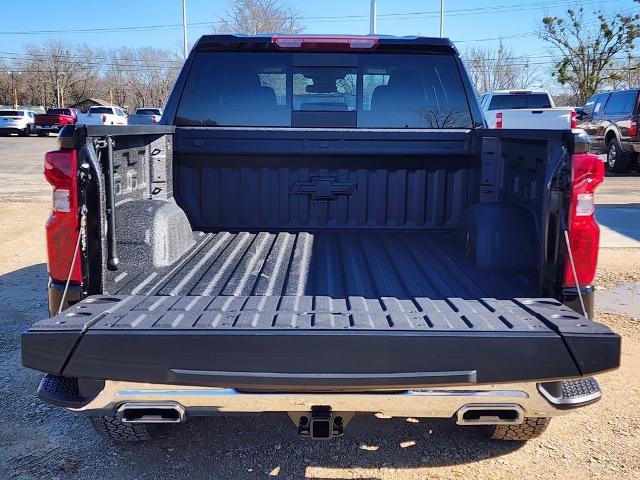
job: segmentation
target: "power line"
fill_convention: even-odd
[[[98,33],[108,33],[126,31],[146,31],[184,28],[182,23],[174,23],[170,24],[144,25],[117,27],[95,27],[79,29],[72,28],[51,30],[11,31],[0,31],[0,35],[32,35],[55,34]],[[576,4],[575,0],[559,0],[555,1],[545,1],[494,6],[447,10],[447,17],[486,14],[505,12],[533,10],[552,6],[556,7]],[[417,18],[426,18],[440,15],[440,10],[429,10],[431,11],[395,12],[377,15],[378,19],[410,20]],[[368,20],[369,15],[340,15],[338,16],[300,16],[300,20],[309,21],[310,23],[327,21],[332,22],[352,21],[357,19]],[[222,21],[211,21],[207,22],[193,22],[186,24],[190,27],[205,26],[213,26],[225,23]],[[601,3],[601,0],[587,0],[582,2],[582,5]],[[619,2],[624,0],[609,0],[609,2]]]
[[[58,59],[59,63],[71,65],[81,64],[93,67],[116,67],[126,71],[137,71],[141,68],[159,70],[181,65],[184,61],[176,59],[150,59],[130,57],[125,57],[120,61],[112,55],[97,55],[93,52],[90,56],[91,61],[87,62],[87,55],[65,54],[65,59]],[[517,65],[521,66],[536,65],[551,65],[556,63],[560,55],[538,54],[540,55],[525,55],[513,56],[508,60],[523,59]],[[28,52],[24,53],[14,52],[0,52],[0,59],[22,62],[39,58],[51,58],[51,54],[43,52]],[[470,40],[459,40],[455,43],[467,43],[477,41],[487,41],[536,35],[538,32],[525,32],[516,34],[489,38]],[[599,23],[599,19],[582,23],[586,26]],[[529,60],[547,58],[552,60],[544,62],[533,62]],[[499,58],[482,59],[487,62],[504,60]],[[19,65],[15,67],[27,72],[27,66],[21,67]],[[637,12],[629,10],[625,14],[633,14]],[[624,59],[615,57],[614,60],[626,60],[626,56]],[[476,9],[459,9],[463,10],[478,10]],[[169,65],[164,68],[163,64]]]
[[[530,31],[521,33],[500,36],[498,37],[493,37],[476,39],[458,40],[453,40],[455,44],[474,42],[479,42],[501,40],[503,39],[520,38],[539,35],[537,31]],[[581,25],[582,27],[587,26],[591,26],[600,23],[600,20],[591,20],[593,21],[583,22]],[[622,14],[632,15],[640,12],[640,10],[636,11],[632,10],[627,10]]]

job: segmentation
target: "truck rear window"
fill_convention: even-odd
[[[488,110],[521,109],[531,109],[552,108],[549,96],[543,93],[537,94],[514,94],[494,95],[491,100]]]
[[[72,115],[71,111],[68,109],[62,109],[55,108],[51,109],[47,109],[47,114],[56,115]]]
[[[91,107],[88,111],[88,113],[107,114],[112,114],[114,113],[112,108],[110,107]]]
[[[9,110],[3,110],[5,111],[0,111],[0,116],[4,117],[5,116],[12,116],[10,117],[17,116],[23,116],[25,112],[21,111]]]
[[[276,53],[201,52],[194,58],[179,104],[175,124],[185,126],[240,126],[382,128],[472,128],[472,120],[464,86],[454,57],[449,55],[426,54],[420,55],[400,54]]]
[[[136,109],[136,115],[161,115],[161,113],[159,109],[144,108],[140,109]]]

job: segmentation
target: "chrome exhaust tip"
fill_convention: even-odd
[[[469,404],[460,408],[456,415],[456,423],[459,425],[487,425],[510,424],[521,424],[524,420],[524,411],[522,407],[516,404]]]
[[[117,418],[124,423],[181,423],[185,421],[186,417],[186,411],[180,404],[174,403],[124,403],[117,408]]]

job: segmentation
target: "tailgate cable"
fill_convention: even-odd
[[[62,313],[63,309],[66,299],[72,275],[74,269],[80,246],[82,240],[84,239],[83,244],[86,244],[86,230],[87,222],[86,218],[87,210],[86,205],[83,205],[81,211],[80,226],[78,234],[78,238],[76,244],[69,271],[62,297],[59,305],[58,314]]]
[[[578,297],[581,308],[584,316],[588,321],[589,319],[585,306],[583,296],[578,280],[576,269],[569,238],[568,231],[565,227],[564,232],[564,236],[569,259],[569,263],[571,268],[574,279]]]

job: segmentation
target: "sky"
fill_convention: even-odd
[[[24,45],[30,43],[38,44],[49,38],[59,38],[98,47],[128,46],[133,47],[152,46],[179,52],[182,47],[182,0],[65,0],[53,2],[49,0],[0,0],[4,16],[0,28],[0,56],[22,51]],[[551,60],[549,46],[535,35],[542,17],[549,15],[563,15],[569,7],[579,5],[575,0],[485,0],[481,2],[470,0],[445,0],[445,36],[451,38],[462,51],[469,46],[495,47],[500,37],[517,55],[528,56],[532,65],[541,70],[550,70]],[[284,0],[299,11],[306,33],[338,33],[367,34],[369,29],[369,0]],[[440,0],[377,0],[379,34],[438,36]],[[192,44],[201,35],[213,32],[215,23],[227,10],[228,0],[187,0],[187,12],[189,27],[189,40]],[[630,0],[581,0],[588,12],[601,8],[609,12],[640,13],[640,4]]]

